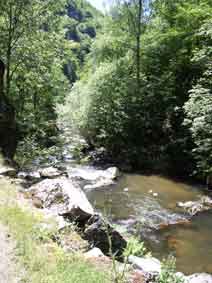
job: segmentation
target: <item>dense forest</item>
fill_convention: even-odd
[[[200,176],[207,175],[211,169],[212,130],[211,110],[212,112],[211,81],[212,5],[211,1],[162,1],[121,1],[112,8],[110,14],[105,17],[103,26],[92,46],[80,79],[73,87],[71,92],[66,99],[65,113],[94,146],[104,146],[112,157],[131,164],[133,168],[167,173],[182,176],[187,176],[193,173]]]
[[[33,1],[12,0],[10,1],[0,1],[0,54],[1,64],[5,70],[5,75],[3,81],[1,78],[1,111],[2,115],[0,131],[1,137],[0,145],[3,149],[3,153],[10,158],[14,156],[16,146],[19,145],[17,151],[22,153],[25,152],[28,157],[33,156],[38,153],[40,149],[52,146],[56,141],[55,137],[58,133],[56,122],[57,116],[55,108],[58,103],[62,103],[69,92],[73,83],[78,77],[79,72],[85,60],[85,56],[90,50],[91,42],[100,26],[99,21],[100,13],[85,1],[56,1],[52,0],[42,1],[37,0]]]
[[[13,110],[15,122],[16,137],[19,142],[18,150],[31,152],[37,148],[48,147],[55,143],[58,132],[56,122],[58,116],[66,120],[72,127],[83,135],[92,147],[103,147],[110,158],[126,165],[133,169],[187,177],[193,175],[203,180],[212,173],[212,67],[212,0],[179,0],[175,1],[155,0],[114,1],[109,12],[104,15],[91,6],[88,2],[79,0],[41,1],[8,0],[8,2],[0,1],[0,57],[5,67],[4,90],[1,95],[2,105],[9,104]]]

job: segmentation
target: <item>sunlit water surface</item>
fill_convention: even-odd
[[[87,192],[88,197],[98,210],[108,214],[113,222],[123,226],[127,231],[139,235],[145,242],[155,256],[161,259],[165,258],[171,253],[175,255],[177,259],[177,269],[187,274],[198,272],[207,272],[212,273],[212,213],[204,213],[193,218],[190,224],[186,223],[188,216],[176,207],[176,203],[180,201],[187,201],[199,199],[203,193],[200,188],[157,176],[129,175],[124,175],[117,184],[108,188],[91,190]],[[173,225],[177,222],[181,223],[177,225]]]

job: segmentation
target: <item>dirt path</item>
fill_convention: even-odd
[[[14,258],[14,253],[15,253],[14,249],[14,245],[10,239],[7,229],[2,225],[0,223],[0,283],[18,283],[19,280],[18,280],[16,272],[16,266]]]

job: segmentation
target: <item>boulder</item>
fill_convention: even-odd
[[[212,283],[212,275],[205,273],[200,273],[198,274],[194,274],[186,277],[186,283]]]
[[[76,168],[72,169],[69,173],[69,177],[76,180],[80,180],[85,181],[86,185],[85,189],[92,189],[109,186],[113,184],[114,184],[114,180],[118,178],[120,175],[119,169],[115,167],[108,168],[107,170],[99,170],[94,168],[88,167],[84,166],[86,167]]]
[[[22,171],[18,173],[17,176],[17,177],[21,179],[25,179],[32,182],[36,182],[40,181],[41,177],[40,173],[37,171],[32,171],[28,172]]]
[[[176,272],[175,275],[178,279],[179,277],[179,282],[182,283],[180,282],[185,283],[189,283],[189,282],[186,275],[184,273],[180,272]]]
[[[201,199],[197,201],[179,202],[178,201],[177,206],[184,209],[184,211],[188,213],[192,216],[197,215],[199,213],[212,209],[212,199],[210,197],[206,196],[202,197],[201,198]]]
[[[109,179],[114,180],[121,176],[121,173],[117,167],[111,167],[109,168],[105,171],[106,175]]]
[[[46,178],[56,178],[62,175],[64,173],[60,171],[56,168],[52,167],[49,167],[39,170],[39,172],[41,176],[41,177]]]
[[[85,253],[84,254],[85,258],[93,258],[104,257],[104,255],[100,249],[95,247],[95,248],[92,249]]]
[[[57,223],[57,229],[60,233],[61,232],[67,228],[71,227],[72,225],[70,222],[65,220],[64,217],[58,215],[58,216],[55,217],[55,219]]]
[[[141,283],[156,282],[152,280],[150,279],[153,279],[148,276],[150,274],[145,274],[143,271],[139,270],[135,269],[137,270],[132,270],[134,271],[130,273],[128,277],[128,281],[126,282],[135,283]]]
[[[143,258],[131,255],[130,255],[128,259],[129,263],[131,263],[132,264],[134,268],[142,270],[143,272],[152,273],[160,273],[161,271],[161,264],[159,260],[155,258]]]
[[[104,254],[109,255],[111,249],[113,254],[117,256],[121,256],[123,252],[127,245],[127,244],[126,240],[122,237],[120,233],[113,228],[112,227],[101,215],[97,214],[91,217],[88,222],[84,231],[84,236],[86,240],[88,240],[91,245],[100,249]],[[111,247],[110,245],[111,242]]]
[[[31,194],[33,199],[42,204],[42,208],[50,209],[53,213],[69,218],[71,220],[81,223],[81,222],[85,222],[94,214],[94,210],[84,193],[79,186],[75,184],[67,178],[58,178],[56,179],[47,179],[36,184],[30,187],[29,191]]]
[[[90,182],[95,182],[97,181],[104,176],[104,171],[102,170],[98,170],[94,168],[87,166],[82,167],[82,166],[80,167],[72,168],[71,172],[70,170],[69,173],[69,177],[74,178],[75,178]]]
[[[12,178],[16,177],[17,173],[17,170],[14,168],[9,166],[3,165],[1,166],[0,167],[0,175],[7,176]]]

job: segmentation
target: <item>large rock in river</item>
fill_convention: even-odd
[[[41,181],[41,176],[39,172],[37,171],[20,171],[17,175],[18,178],[27,180],[28,181],[32,183],[36,183],[40,181]]]
[[[39,172],[41,176],[41,177],[46,178],[56,178],[62,175],[64,173],[60,171],[57,168],[53,167],[46,167],[48,168],[40,169]]]
[[[40,207],[48,209],[55,213],[68,218],[71,220],[76,221],[83,224],[94,214],[94,210],[81,188],[70,180],[66,178],[59,178],[55,179],[47,179],[30,187],[29,191],[31,194],[33,199],[37,204],[40,203]]]
[[[71,169],[68,173],[69,177],[76,181],[80,182],[83,186],[85,191],[86,190],[90,190],[103,188],[108,187],[112,185],[114,185],[115,181],[121,176],[121,173],[117,167],[111,167],[106,170],[102,170],[87,166],[79,166],[81,167],[76,167]]]
[[[188,283],[212,283],[212,275],[205,273],[200,273],[198,274],[194,274],[186,277],[186,278],[185,282]]]
[[[184,209],[184,211],[188,213],[192,216],[197,215],[199,213],[210,210],[212,209],[212,199],[209,197],[205,196],[198,200],[196,201],[180,202],[177,203],[177,206]]]

